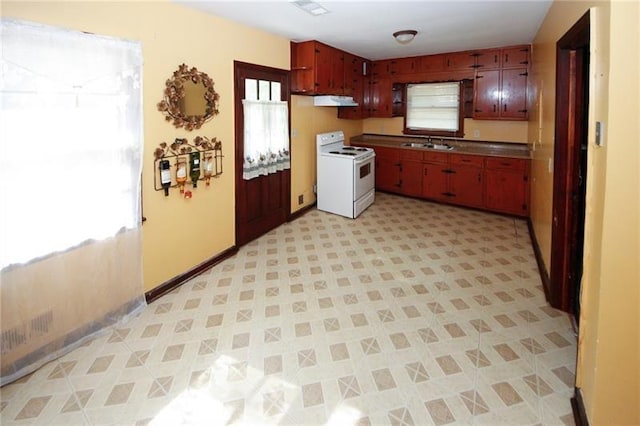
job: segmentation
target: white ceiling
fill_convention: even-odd
[[[287,0],[240,1],[218,0],[172,0],[179,3],[240,23],[259,28],[295,41],[317,40],[346,51],[373,60],[521,44],[527,44],[532,42],[553,0],[531,0],[527,1],[497,0],[493,1],[477,0],[422,1],[410,0],[391,1],[315,0],[323,7],[329,10],[328,14],[317,16],[310,15]],[[417,37],[407,45],[399,45],[391,35],[397,30],[412,29],[419,31]]]

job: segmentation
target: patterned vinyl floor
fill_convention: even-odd
[[[47,424],[224,425],[228,424],[355,425],[496,425],[573,424],[569,397],[573,395],[576,342],[568,316],[549,307],[545,300],[526,224],[523,220],[377,193],[376,202],[355,221],[315,210],[241,248],[240,252],[148,306],[139,317],[1,390],[1,424]]]

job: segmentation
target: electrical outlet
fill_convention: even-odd
[[[304,202],[304,194],[303,196],[302,194],[298,196],[298,205],[302,205]]]
[[[553,160],[554,159],[550,158],[548,160],[548,172],[549,174],[553,172]]]
[[[476,130],[473,131],[473,137],[475,138],[479,138],[480,136],[480,131],[476,129]]]

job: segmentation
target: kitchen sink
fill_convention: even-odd
[[[451,145],[445,144],[423,143],[409,142],[405,142],[407,143],[402,143],[401,146],[406,147],[420,148],[424,148],[438,150],[451,150],[455,148]]]
[[[402,143],[401,146],[408,147],[417,147],[421,148],[423,147],[427,147],[428,144],[424,143],[406,142],[408,143]]]

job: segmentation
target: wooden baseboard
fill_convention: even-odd
[[[315,202],[310,205],[304,207],[300,209],[295,212],[290,214],[287,220],[290,222],[297,219],[316,207],[316,203]]]
[[[550,275],[545,266],[540,247],[536,237],[532,222],[530,218],[527,218],[527,223],[530,236],[539,272],[541,278],[546,299],[549,300],[550,290]]]
[[[200,274],[226,259],[232,256],[238,252],[238,249],[235,245],[230,248],[183,273],[169,280],[157,287],[145,293],[145,298],[148,304],[167,293],[178,287],[190,279]]]
[[[582,397],[580,388],[576,387],[574,391],[574,395],[571,399],[571,403],[573,414],[574,419],[576,426],[588,426],[589,424],[586,413],[586,411]]]

